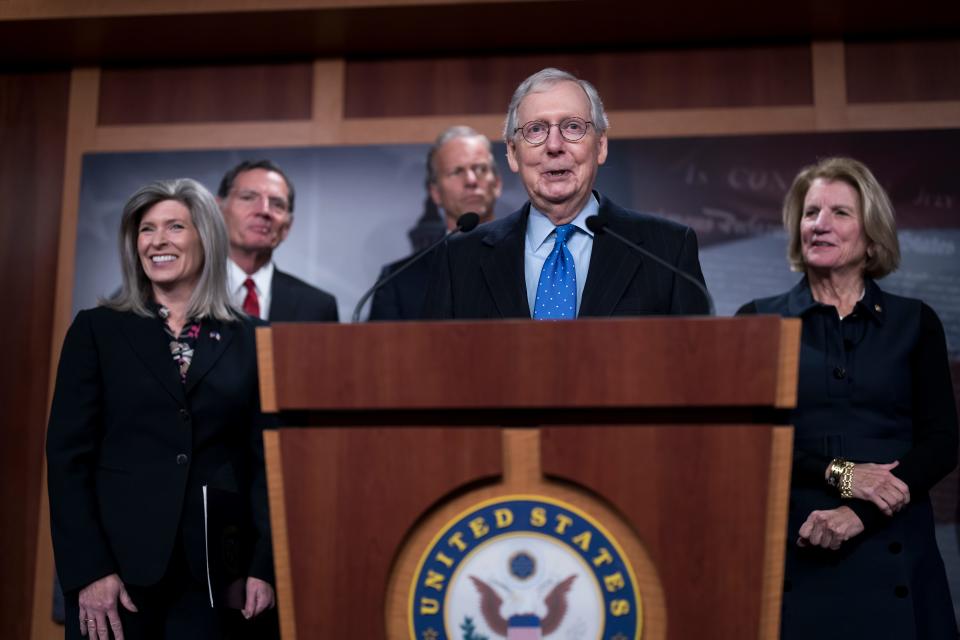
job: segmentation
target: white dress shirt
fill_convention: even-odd
[[[232,260],[228,258],[227,270],[228,288],[231,301],[238,309],[242,309],[244,301],[247,295],[247,290],[244,283],[248,277],[253,279],[259,303],[260,319],[269,320],[269,313],[271,297],[271,285],[274,272],[274,263],[270,261],[264,266],[253,274],[249,275]]]

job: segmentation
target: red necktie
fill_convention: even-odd
[[[250,316],[260,318],[260,306],[254,282],[251,278],[247,278],[243,284],[247,290],[247,294],[243,302],[242,307],[243,311]]]

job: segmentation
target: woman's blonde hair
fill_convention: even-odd
[[[788,235],[787,257],[793,271],[806,271],[801,248],[800,225],[806,195],[814,180],[841,181],[851,186],[858,195],[861,216],[868,247],[864,275],[874,279],[879,279],[896,270],[900,263],[900,252],[893,207],[885,191],[870,171],[863,163],[849,157],[830,157],[804,168],[795,178],[786,196],[783,207],[783,223]]]

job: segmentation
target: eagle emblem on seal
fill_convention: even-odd
[[[537,640],[549,636],[559,628],[567,612],[567,597],[577,576],[573,574],[552,585],[545,585],[550,590],[542,597],[543,589],[533,590],[513,589],[503,581],[493,580],[488,583],[474,575],[468,576],[480,596],[480,611],[490,631],[509,640]],[[528,581],[536,572],[537,562],[532,554],[522,551],[513,555],[508,562],[508,571],[512,578],[520,582]]]

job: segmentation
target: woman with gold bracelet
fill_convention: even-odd
[[[944,567],[936,543],[928,490],[957,465],[957,420],[943,328],[934,311],[921,301],[887,294],[874,282],[897,268],[900,256],[892,208],[885,192],[865,165],[848,158],[829,158],[801,171],[786,196],[782,216],[789,236],[788,257],[792,268],[805,275],[789,293],[750,302],[737,312],[775,314],[802,319],[798,398],[793,418],[795,438],[782,618],[782,639],[838,638],[957,639],[957,630]]]

